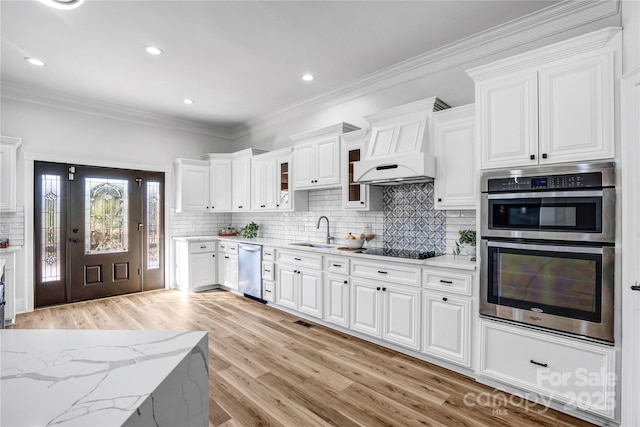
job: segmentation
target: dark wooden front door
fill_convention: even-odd
[[[163,220],[163,174],[139,171],[37,162],[35,166],[36,294],[36,307],[96,298],[164,287]]]

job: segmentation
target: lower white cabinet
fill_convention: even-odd
[[[321,274],[319,271],[303,269],[292,266],[279,264],[277,268],[276,297],[276,303],[282,306],[297,310],[303,313],[322,318],[322,285]]]
[[[350,285],[348,276],[340,275],[326,274],[324,282],[324,320],[331,323],[347,328],[349,327],[349,315]]]
[[[352,296],[351,301],[351,329],[386,340],[393,343],[417,350],[419,349],[419,320],[420,290],[402,286],[392,285],[385,282],[369,281],[352,278],[351,283]]]
[[[262,298],[266,301],[272,303],[276,302],[275,301],[275,283],[271,281],[269,281],[263,280],[263,294]]]
[[[14,324],[15,320],[15,252],[5,252],[0,254],[0,259],[4,259],[5,263],[4,271],[5,277],[5,302],[4,319],[0,319],[8,325],[10,324]],[[3,273],[0,269],[0,275]]]
[[[193,291],[217,284],[216,242],[214,240],[210,241],[198,241],[176,240],[176,281],[180,289],[187,291]]]
[[[224,241],[218,241],[218,283],[224,286],[225,288],[236,291],[238,290],[238,247],[236,242]]]
[[[466,367],[471,367],[471,302],[470,298],[458,297],[445,294],[422,291],[422,352]]]
[[[578,408],[613,420],[615,416],[616,362],[616,350],[612,347],[561,336],[539,332],[534,330],[483,319],[481,323],[481,341],[480,374],[484,377],[503,382],[531,393],[550,398],[565,403],[568,408]]]

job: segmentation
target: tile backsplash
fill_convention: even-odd
[[[8,238],[10,246],[24,246],[24,237],[25,233],[24,226],[25,222],[24,211],[24,206],[17,206],[17,212],[10,212],[0,213],[0,238]]]
[[[259,236],[287,241],[301,240],[324,243],[326,232],[326,222],[322,222],[320,229],[316,229],[318,218],[324,214],[330,221],[330,234],[335,237],[334,243],[339,244],[349,233],[360,234],[366,225],[370,225],[376,237],[364,245],[369,248],[388,246],[398,249],[407,249],[424,251],[431,250],[452,254],[460,229],[476,229],[475,210],[454,210],[442,211],[433,209],[433,183],[385,186],[383,197],[384,206],[383,211],[363,212],[346,211],[341,208],[341,189],[317,190],[309,191],[309,210],[302,212],[257,212],[217,214],[199,213],[171,213],[171,236],[215,235],[219,229],[230,224],[239,228],[253,221],[260,225]]]

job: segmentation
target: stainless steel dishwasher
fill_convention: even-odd
[[[267,303],[262,298],[262,282],[261,273],[262,247],[261,245],[245,243],[239,243],[238,274],[238,282],[239,290],[245,296],[260,302]]]

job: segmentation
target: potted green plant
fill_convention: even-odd
[[[239,232],[240,237],[247,238],[253,238],[257,237],[259,226],[259,225],[252,221],[252,222],[241,228]]]
[[[454,251],[454,255],[458,255],[463,250],[465,254],[469,256],[471,261],[475,260],[476,254],[476,231],[469,229],[459,230],[459,238],[456,243],[456,247]]]

